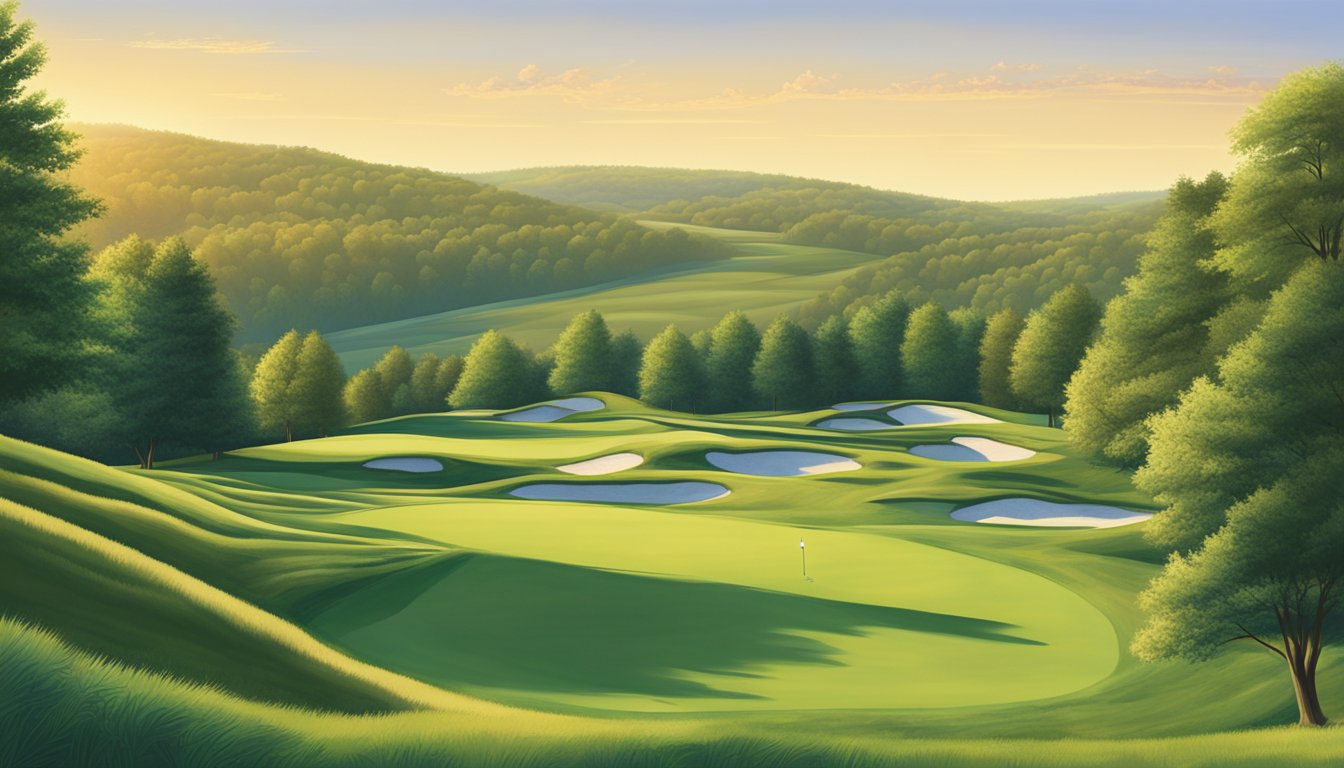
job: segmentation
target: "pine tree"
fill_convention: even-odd
[[[1024,329],[1014,348],[1010,370],[1010,379],[1014,393],[1026,403],[1047,410],[1049,425],[1054,426],[1056,412],[1064,405],[1067,385],[1076,370],[1096,332],[1101,314],[1101,307],[1085,288],[1077,284],[1072,284],[1055,293],[1043,306],[1028,315]]]
[[[77,161],[76,136],[59,125],[64,106],[48,99],[43,92],[28,92],[26,82],[37,74],[45,62],[45,47],[33,41],[33,25],[15,20],[16,4],[0,3],[0,303],[0,406],[55,389],[70,381],[83,360],[85,338],[90,334],[89,319],[95,287],[83,279],[87,270],[85,245],[63,237],[70,228],[96,214],[99,206],[60,178]]]
[[[900,352],[911,310],[907,302],[892,291],[873,304],[864,307],[854,314],[849,325],[854,352],[859,369],[859,387],[855,396],[864,400],[902,397],[905,385]]]
[[[706,371],[711,407],[713,411],[724,412],[749,409],[757,399],[752,384],[752,366],[760,347],[761,337],[755,325],[741,312],[730,312],[715,325],[710,334],[709,352],[706,363]]]
[[[673,410],[678,408],[693,409],[695,402],[703,396],[704,384],[704,374],[700,357],[689,339],[674,325],[670,325],[650,341],[644,352],[639,376],[640,388],[640,399],[647,403]]]
[[[814,336],[813,354],[816,386],[812,401],[823,404],[833,404],[847,401],[853,398],[857,390],[858,368],[847,323],[841,315],[833,315],[821,324]]]
[[[901,344],[901,360],[906,382],[906,395],[913,398],[940,400],[952,399],[962,388],[962,382],[958,380],[958,363],[959,328],[940,305],[930,301],[911,313],[904,338]]]
[[[978,374],[981,401],[985,404],[1004,409],[1016,409],[1020,407],[1020,402],[1012,390],[1009,373],[1013,348],[1024,326],[1024,317],[1014,309],[1009,307],[1001,310],[989,318],[979,351],[979,365]]]
[[[752,369],[753,386],[760,395],[770,400],[773,409],[803,407],[811,401],[815,385],[811,343],[806,331],[786,316],[780,316],[769,326],[762,339],[761,347]]]
[[[548,384],[554,392],[561,395],[587,391],[610,391],[613,387],[613,367],[610,331],[602,315],[595,309],[575,316],[561,334],[553,347],[555,366],[549,373]]]

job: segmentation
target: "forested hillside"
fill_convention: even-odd
[[[270,339],[292,326],[335,329],[603,282],[664,265],[722,256],[722,246],[675,231],[655,232],[628,221],[481,185],[428,170],[375,165],[309,149],[236,144],[117,126],[79,126],[85,154],[71,173],[71,181],[105,203],[105,213],[77,230],[99,249],[133,233],[152,240],[179,234],[211,268],[232,311],[240,318],[244,340]]]

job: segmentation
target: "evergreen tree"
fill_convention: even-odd
[[[1024,329],[1014,348],[1010,370],[1010,379],[1014,393],[1031,406],[1046,409],[1050,426],[1055,426],[1055,414],[1064,404],[1067,384],[1076,370],[1095,334],[1101,315],[1101,307],[1083,286],[1073,284],[1055,293],[1042,307],[1028,315]]]
[[[1206,221],[1226,192],[1227,181],[1215,172],[1200,183],[1182,178],[1169,192],[1166,211],[1148,240],[1148,250],[1140,260],[1138,274],[1126,281],[1124,292],[1106,305],[1098,339],[1089,349],[1069,383],[1065,408],[1069,417],[1064,429],[1073,445],[1089,453],[1130,467],[1140,465],[1147,449],[1147,418],[1170,407],[1197,376],[1212,374],[1217,357],[1228,348],[1230,339],[1214,337],[1215,320],[1230,302],[1226,273],[1208,267],[1215,252],[1215,241]]]
[[[857,390],[858,368],[847,323],[841,315],[833,315],[822,323],[814,335],[813,356],[816,383],[812,402],[824,404],[833,404],[847,401],[853,398]]]
[[[904,338],[900,346],[901,362],[904,371],[907,397],[937,400],[952,399],[962,388],[962,383],[957,380],[957,365],[960,330],[941,306],[930,301],[911,312]]]
[[[640,399],[649,404],[673,410],[679,408],[692,409],[696,401],[703,396],[704,385],[704,374],[700,357],[689,339],[674,325],[670,325],[650,341],[644,352],[639,376],[640,390]]]
[[[28,92],[26,82],[37,74],[45,62],[45,49],[33,40],[33,25],[16,21],[16,4],[0,4],[0,330],[0,407],[68,384],[82,360],[94,286],[83,279],[87,270],[85,245],[64,237],[70,228],[96,214],[99,206],[61,178],[77,159],[76,136],[61,126],[62,104],[47,99],[43,92]]]
[[[772,409],[805,407],[811,401],[815,387],[811,340],[803,329],[791,319],[781,314],[767,329],[762,339],[761,347],[752,369],[753,386],[760,395],[770,401]]]
[[[278,340],[259,360],[251,380],[250,393],[254,403],[260,428],[269,432],[283,431],[286,441],[292,441],[294,423],[298,406],[293,393],[293,386],[298,367],[298,356],[305,342],[296,329],[291,329]]]
[[[643,346],[632,331],[627,330],[613,337],[611,349],[613,372],[612,391],[630,397],[637,397],[639,393],[639,372],[642,362]]]
[[[1024,327],[1024,319],[1020,313],[1010,307],[999,311],[989,318],[978,355],[980,359],[978,373],[981,401],[988,405],[1006,409],[1017,409],[1021,407],[1018,399],[1012,391],[1009,373],[1013,348]]]
[[[344,424],[346,417],[343,393],[346,382],[344,369],[337,354],[321,335],[315,329],[306,335],[296,356],[296,370],[290,389],[296,408],[293,419],[295,428],[326,436],[330,430]]]
[[[377,372],[373,368],[360,370],[347,381],[343,389],[343,399],[346,412],[353,423],[362,423],[379,420],[386,417],[391,409],[391,401],[387,396]]]
[[[892,291],[875,303],[865,306],[855,313],[849,325],[856,360],[859,367],[859,387],[856,397],[863,399],[895,398],[901,396],[905,388],[900,351],[910,314],[910,306]]]
[[[159,244],[146,264],[143,255],[150,245],[133,240],[122,251],[114,248],[99,272],[113,276],[114,284],[104,295],[105,315],[121,326],[112,339],[117,351],[110,365],[112,395],[126,442],[133,446],[143,468],[153,469],[156,451],[166,443],[182,448],[206,448],[217,451],[246,438],[237,429],[250,410],[237,356],[231,347],[234,320],[218,299],[212,277],[181,240],[174,238]]]
[[[750,409],[757,398],[752,386],[752,366],[760,347],[761,337],[755,325],[741,312],[730,312],[721,319],[710,332],[710,347],[706,365],[706,372],[712,411],[724,412]]]
[[[473,345],[465,359],[462,374],[448,401],[455,409],[483,408],[508,409],[534,402],[538,395],[537,364],[529,354],[508,337],[491,329],[481,336]]]
[[[560,395],[588,391],[610,391],[613,386],[613,369],[610,331],[602,315],[595,309],[575,316],[561,334],[553,347],[555,366],[549,373],[548,382],[551,389]]]

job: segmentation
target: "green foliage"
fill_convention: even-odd
[[[375,363],[374,370],[377,374],[390,409],[388,415],[404,415],[411,406],[409,399],[409,387],[416,363],[409,353],[399,345],[394,345]],[[394,403],[398,392],[405,386],[408,392],[402,396],[401,409]]]
[[[709,353],[707,357],[707,382],[710,393],[712,411],[725,412],[749,409],[758,400],[752,385],[752,367],[761,346],[761,333],[743,312],[729,312],[712,329]]]
[[[135,230],[151,238],[180,233],[217,275],[226,301],[242,319],[243,339],[269,339],[290,327],[342,328],[600,283],[663,266],[726,256],[724,247],[677,230],[656,232],[629,221],[519,195],[426,170],[376,165],[306,149],[240,145],[122,127],[86,127],[86,154],[71,177],[107,201],[107,216],[79,230],[97,245],[112,242]]]
[[[1344,581],[1344,478],[1338,470],[1344,461],[1344,333],[1344,274],[1337,262],[1314,260],[1304,265],[1271,300],[1262,324],[1219,362],[1217,379],[1199,378],[1174,408],[1153,418],[1148,461],[1134,479],[1167,508],[1148,531],[1154,541],[1180,551],[1143,599],[1150,621],[1134,645],[1144,657],[1207,658],[1227,639],[1256,637],[1286,658],[1295,681],[1303,724],[1324,723],[1314,681],[1321,647],[1341,638],[1338,588]]]
[[[361,423],[379,420],[386,417],[391,412],[391,400],[386,394],[379,376],[373,368],[359,371],[347,381],[343,389],[343,401],[345,410],[353,423]]]
[[[99,255],[93,271],[109,285],[100,298],[102,318],[112,326],[105,374],[119,420],[118,431],[135,449],[143,467],[152,468],[157,445],[168,444],[217,451],[246,441],[252,418],[241,361],[231,347],[234,320],[220,303],[207,267],[196,259],[185,243],[174,237],[156,247],[133,237]]]
[[[639,390],[639,372],[642,360],[643,346],[633,331],[627,330],[614,336],[611,343],[611,355],[613,371],[612,391],[630,397],[637,397]]]
[[[639,376],[640,399],[648,403],[671,409],[690,409],[698,402],[704,402],[704,370],[701,358],[688,337],[674,325],[670,325],[649,342],[644,351]]]
[[[957,379],[959,353],[960,330],[941,306],[933,302],[929,302],[912,311],[900,349],[905,382],[905,394],[909,397],[924,399],[941,399],[963,388],[963,383]]]
[[[48,100],[43,92],[28,92],[26,82],[38,74],[46,59],[44,46],[32,41],[33,24],[16,20],[17,4],[0,4],[0,329],[0,407],[68,385],[82,362],[92,294],[91,285],[82,279],[87,269],[85,245],[63,237],[68,230],[98,212],[98,205],[65,180],[63,174],[77,159],[76,136],[59,123],[64,111],[60,102]]]
[[[465,359],[459,355],[451,355],[444,360],[431,353],[424,353],[417,362],[409,382],[411,401],[411,412],[426,413],[442,411],[447,407],[447,398],[460,378]]]
[[[511,408],[527,404],[539,398],[542,393],[537,365],[525,351],[509,338],[495,331],[489,331],[477,340],[466,357],[460,379],[449,397],[449,403],[456,409],[479,408]]]
[[[574,317],[553,346],[555,365],[548,377],[549,388],[559,395],[588,391],[611,391],[614,378],[612,360],[611,335],[603,316],[594,309]]]
[[[814,335],[813,356],[815,383],[813,401],[822,404],[833,404],[847,401],[855,397],[857,390],[858,366],[847,323],[843,317],[836,315],[823,322]]]
[[[1029,314],[1013,351],[1010,372],[1010,379],[1013,391],[1022,401],[1036,407],[1047,409],[1053,427],[1055,412],[1064,405],[1066,387],[1094,336],[1101,316],[1101,308],[1084,286],[1073,284],[1055,294],[1040,308]]]
[[[1261,298],[1283,283],[1297,266],[1308,259],[1339,261],[1344,232],[1344,141],[1344,109],[1344,65],[1330,63],[1291,74],[1242,120],[1233,132],[1234,150],[1243,156],[1226,197],[1213,217],[1213,228],[1221,245],[1215,263],[1230,272],[1241,288]]]
[[[297,406],[293,418],[295,427],[306,432],[323,435],[344,424],[346,420],[343,392],[346,376],[338,356],[322,336],[315,330],[309,332],[304,338],[296,358],[296,373],[290,385],[291,396]]]
[[[1215,172],[1199,183],[1183,178],[1170,191],[1167,210],[1148,240],[1148,250],[1140,261],[1139,274],[1126,280],[1124,292],[1106,306],[1098,339],[1089,349],[1068,385],[1065,409],[1069,416],[1065,429],[1074,445],[1092,454],[1131,467],[1141,464],[1147,449],[1147,417],[1172,405],[1197,376],[1212,374],[1216,358],[1230,346],[1229,333],[1211,335],[1212,324],[1230,302],[1226,274],[1210,268],[1216,244],[1206,221],[1226,192],[1227,181]],[[1240,335],[1242,323],[1228,323],[1231,315],[1224,317],[1222,327]]]
[[[298,357],[304,341],[297,330],[289,330],[259,360],[251,380],[251,395],[254,401],[260,427],[270,432],[283,431],[287,440],[293,440],[293,424],[298,406],[292,388],[298,365]]]
[[[858,368],[858,397],[864,399],[894,398],[905,389],[900,351],[910,313],[910,305],[892,291],[873,303],[864,306],[856,311],[848,324]]]
[[[1021,404],[1011,388],[1010,371],[1012,351],[1024,327],[1024,317],[1010,306],[992,315],[988,320],[979,351],[978,377],[981,402],[998,408],[1015,409]]]
[[[811,341],[806,332],[795,322],[784,315],[774,320],[763,335],[760,349],[752,369],[752,386],[761,396],[770,399],[772,410],[806,407],[813,400],[815,389],[815,374]]]
[[[955,387],[943,396],[947,399],[967,401],[976,399],[979,395],[978,371],[979,367],[979,350],[986,330],[987,320],[973,309],[962,307],[948,314],[957,329],[957,339],[952,360]]]

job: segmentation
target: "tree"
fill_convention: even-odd
[[[296,428],[326,436],[330,430],[343,424],[346,418],[343,392],[346,381],[345,371],[336,352],[317,331],[313,330],[306,335],[296,356],[296,370],[290,389],[296,408],[293,418]]]
[[[529,354],[508,337],[491,329],[477,339],[465,359],[462,374],[448,401],[455,409],[484,408],[503,409],[517,407],[534,401],[539,393],[536,364]]]
[[[859,309],[850,321],[849,328],[859,372],[859,387],[857,397],[865,399],[893,398],[900,396],[905,386],[901,360],[901,345],[905,337],[910,311],[908,303],[894,292],[890,292],[876,302]]]
[[[711,406],[713,410],[721,412],[749,409],[755,400],[755,393],[752,386],[752,366],[760,347],[761,339],[759,331],[743,312],[734,311],[725,315],[710,332],[710,348],[706,363],[706,370]]]
[[[613,371],[612,391],[630,397],[637,397],[639,393],[639,374],[643,353],[643,346],[632,331],[626,330],[612,338],[611,352]]]
[[[553,347],[555,366],[549,373],[548,382],[551,389],[558,394],[567,394],[586,391],[609,391],[613,383],[611,335],[603,316],[597,310],[590,310],[574,317],[561,334]]]
[[[391,404],[385,392],[380,378],[374,368],[360,370],[347,381],[343,389],[343,400],[346,411],[353,423],[360,423],[374,421],[384,418],[390,410]]]
[[[640,399],[647,403],[673,410],[678,406],[693,408],[696,400],[703,395],[704,383],[704,374],[700,357],[688,337],[673,325],[669,325],[649,342],[644,352],[639,376],[640,390]]]
[[[442,360],[436,372],[434,387],[436,393],[442,393],[434,407],[440,408],[449,407],[448,398],[458,383],[464,369],[465,359],[462,355],[453,354]]]
[[[979,348],[986,329],[986,320],[981,314],[970,308],[964,307],[949,313],[949,318],[957,329],[957,339],[954,350],[952,363],[955,385],[949,394],[950,399],[966,401],[975,399],[979,393],[978,371],[979,365]]]
[[[27,92],[25,83],[37,74],[45,62],[45,47],[33,41],[32,22],[17,23],[15,3],[0,4],[0,127],[0,329],[0,406],[67,385],[82,363],[95,286],[83,279],[87,270],[86,245],[62,236],[72,227],[98,213],[99,205],[61,178],[64,171],[72,167],[80,154],[74,146],[77,137],[58,122],[63,115],[62,103],[48,100],[43,92]]]
[[[240,439],[238,426],[250,409],[239,360],[231,346],[234,320],[219,301],[211,275],[179,238],[167,239],[157,247],[134,238],[104,253],[94,271],[112,283],[102,296],[103,316],[118,326],[110,341],[115,350],[107,372],[124,439],[133,447],[143,469],[153,469],[156,451],[164,444],[217,450]]]
[[[1344,144],[1340,139],[1344,134],[1344,66],[1332,63],[1288,75],[1233,131],[1233,150],[1243,157],[1224,200],[1212,217],[1212,226],[1222,246],[1216,256],[1217,265],[1229,271],[1240,286],[1263,296],[1278,287],[1304,259],[1339,261],[1344,230]]]
[[[297,407],[293,391],[293,385],[298,365],[298,357],[304,341],[296,329],[291,329],[278,340],[259,360],[251,381],[250,392],[255,406],[260,428],[267,431],[280,430],[284,432],[286,441],[293,441],[293,424]]]
[[[1134,651],[1143,658],[1208,658],[1230,639],[1254,640],[1284,661],[1292,678],[1302,725],[1321,725],[1325,720],[1314,678],[1323,647],[1341,639],[1340,588],[1344,586],[1344,464],[1344,347],[1344,267],[1330,260],[1301,266],[1271,301],[1260,327],[1219,361],[1217,378],[1200,377],[1172,409],[1153,417],[1147,464],[1135,475],[1136,483],[1167,508],[1151,522],[1147,535],[1156,543],[1178,550],[1140,600],[1149,620],[1134,640]]]
[[[451,355],[443,360],[433,353],[424,353],[417,362],[410,381],[411,406],[413,411],[423,413],[442,411],[447,405],[447,398],[460,377],[464,361],[460,355]]]
[[[1212,374],[1217,357],[1230,346],[1229,339],[1213,336],[1214,320],[1230,302],[1226,273],[1208,267],[1215,254],[1215,240],[1207,221],[1226,192],[1227,180],[1214,172],[1201,182],[1181,178],[1169,193],[1166,211],[1148,240],[1148,249],[1139,262],[1139,273],[1125,281],[1124,292],[1106,305],[1098,339],[1088,350],[1067,387],[1065,407],[1069,417],[1064,429],[1074,447],[1129,467],[1140,465],[1147,450],[1147,417],[1170,407],[1197,376]]]
[[[822,323],[814,335],[813,354],[815,387],[813,397],[815,403],[832,404],[849,400],[855,395],[858,376],[858,367],[849,332],[848,324],[841,315],[833,315]]]
[[[409,413],[412,408],[410,393],[410,385],[415,363],[409,352],[399,345],[394,345],[376,362],[373,369],[377,375],[383,389],[383,395],[387,403],[387,411],[378,418]],[[399,398],[397,393],[404,389]]]
[[[1065,403],[1066,385],[1076,370],[1095,333],[1102,309],[1086,289],[1076,283],[1056,292],[1043,306],[1028,315],[1023,331],[1014,347],[1010,371],[1010,379],[1014,393],[1028,405],[1046,409],[1050,426],[1055,425],[1055,413]]]
[[[925,399],[950,399],[962,387],[957,378],[957,353],[960,333],[958,327],[941,306],[929,301],[911,313],[900,349],[901,358],[906,384],[906,393],[909,397]]]
[[[811,343],[806,331],[788,317],[781,315],[772,322],[763,337],[760,350],[752,368],[753,386],[760,395],[770,400],[772,410],[779,410],[781,404],[787,408],[803,407],[811,401],[814,389],[814,372]]]
[[[979,351],[980,362],[978,372],[981,402],[999,408],[1014,409],[1021,407],[1018,398],[1013,394],[1009,378],[1012,350],[1024,327],[1024,318],[1015,309],[1008,307],[989,317]]]

